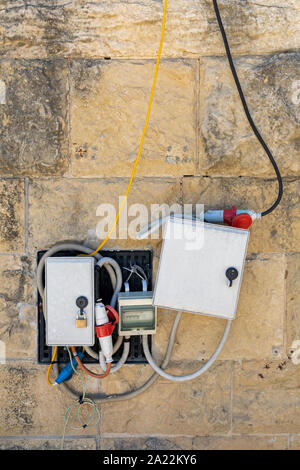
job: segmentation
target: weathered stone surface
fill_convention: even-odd
[[[76,176],[94,176],[109,177],[130,176],[138,152],[146,115],[155,66],[155,62],[109,61],[72,61],[71,76],[71,116],[72,174]],[[196,133],[195,129],[196,115],[195,99],[196,67],[194,63],[185,61],[162,61],[149,125],[137,171],[137,175],[154,176],[175,176],[195,173],[196,153]]]
[[[5,253],[12,252],[23,253],[25,250],[25,212],[24,189],[24,183],[22,180],[12,179],[0,179],[0,252]]]
[[[33,268],[31,260],[25,257],[11,256],[1,256],[0,271],[0,340],[5,343],[5,350],[6,358],[29,357],[34,358],[36,354],[35,340],[36,338],[36,310],[34,305],[28,304],[33,302],[32,272]]]
[[[115,437],[111,436],[110,437],[101,439],[101,450],[189,450],[284,450],[288,448],[288,440],[286,436],[243,436],[221,437],[216,436],[176,437],[166,437],[168,438],[150,436],[143,438],[134,437],[130,438]],[[298,445],[296,436],[293,441],[293,445]]]
[[[0,119],[1,123],[0,132],[0,175],[36,175],[41,174],[45,175],[62,174],[68,165],[67,154],[68,145],[67,134],[67,108],[68,70],[67,66],[62,60],[57,61],[2,61],[0,65],[0,78],[5,84],[5,103],[0,105]]]
[[[0,0],[0,120],[0,346],[0,449],[60,449],[64,413],[74,400],[60,387],[49,388],[45,378],[47,366],[36,365],[36,322],[34,269],[37,251],[67,239],[83,241],[96,248],[103,239],[98,230],[103,213],[99,207],[103,202],[117,209],[126,189],[144,124],[160,34],[163,1],[147,0],[30,0]],[[300,183],[299,144],[300,63],[299,42],[300,6],[297,0],[272,0],[256,1],[218,0],[239,75],[255,121],[269,144],[284,176],[284,197],[281,205],[274,213],[253,224],[238,312],[225,347],[217,363],[203,376],[191,382],[178,385],[161,378],[145,393],[129,401],[101,405],[101,423],[91,428],[67,431],[65,449],[97,449],[101,438],[101,449],[296,449],[300,447],[299,389],[300,331],[299,326],[300,232],[299,205]],[[203,203],[209,208],[237,207],[264,211],[276,199],[277,185],[270,163],[253,136],[245,118],[226,59],[211,0],[171,0],[168,5],[165,44],[145,145],[128,202],[130,235],[150,221],[136,204],[164,204]],[[184,313],[168,372],[176,374],[188,373],[200,367],[216,347],[225,321]],[[127,365],[101,382],[85,376],[87,392],[120,393],[140,387],[154,372],[148,365]],[[104,248],[153,248],[154,278],[157,272],[161,243],[161,237],[143,240],[113,237]],[[154,340],[154,356],[159,362],[165,351],[174,312],[159,312],[157,334]],[[80,391],[80,380],[76,375],[74,385]],[[3,344],[7,361],[2,365]],[[115,220],[112,212],[108,230]],[[156,207],[153,220],[160,215]],[[70,424],[78,424],[72,415]],[[126,237],[126,229],[119,236]]]
[[[300,254],[292,254],[287,257],[287,263],[286,286],[287,292],[286,296],[287,308],[287,353],[295,364],[299,364],[300,362],[299,352],[300,346],[300,290]]]
[[[225,433],[229,431],[230,425],[230,363],[217,363],[205,376],[194,381],[181,384],[174,384],[161,379],[146,392],[132,400],[127,401],[125,407],[123,402],[102,405],[102,415],[101,433],[118,431],[120,433],[149,434],[202,434],[209,435],[215,433]],[[105,386],[104,392],[108,392],[109,380],[115,380],[109,378],[105,383],[101,384],[101,390]],[[136,382],[127,383],[126,390],[136,388]],[[122,391],[125,392],[125,386]]]
[[[254,178],[223,178],[192,177],[183,179],[183,203],[205,204],[205,209],[218,209],[229,208],[234,205],[241,209],[252,209],[258,212],[265,210],[271,206],[277,197],[277,181]],[[292,252],[300,250],[300,222],[298,209],[300,198],[300,180],[296,179],[284,179],[284,194],[281,205],[272,213],[253,223],[249,242],[248,253],[271,252]]]
[[[100,244],[99,237],[96,237],[96,228],[103,215],[96,211],[100,204],[110,204],[118,210],[119,204],[119,196],[124,196],[128,183],[128,179],[100,179],[96,180],[74,179],[56,179],[48,180],[33,181],[29,189],[29,247],[33,253],[38,249],[46,248],[62,240],[70,239],[86,241],[95,247]],[[167,204],[180,203],[180,182],[175,179],[150,179],[144,180],[136,179],[128,200],[128,212],[132,204],[144,204],[148,208],[153,204]],[[160,245],[159,239],[151,243],[151,240],[117,239],[111,238],[105,247],[139,248]],[[137,216],[130,212],[128,223],[128,230]],[[148,223],[147,216],[141,214],[141,226]],[[117,236],[126,236],[126,231],[117,232]],[[115,220],[113,216],[109,225],[109,230]],[[133,226],[132,232],[133,236],[135,231]]]
[[[156,54],[160,35],[162,15],[162,2],[144,0],[123,2],[119,0],[91,1],[87,3],[82,0],[63,1],[33,0],[29,4],[16,0],[12,1],[2,0],[2,4],[0,52],[2,56],[15,57],[45,57],[60,56],[83,57],[152,57]],[[234,53],[262,53],[270,51],[287,50],[299,47],[299,5],[297,0],[266,0],[262,3],[227,0],[219,3],[232,48]],[[208,0],[174,0],[168,4],[165,45],[163,53],[168,57],[210,55],[224,53],[212,3]]]
[[[36,307],[19,303],[15,305],[12,303],[3,301],[3,299],[0,299],[0,340],[4,342],[6,359],[13,358],[35,358],[36,356]],[[9,309],[5,306],[10,303]]]
[[[136,365],[130,364],[126,364],[116,373],[112,374],[107,377],[105,381],[101,381],[100,387],[102,392],[106,394],[116,394],[123,393],[125,389],[133,390],[138,387],[144,384],[150,377],[153,373],[152,368],[145,364]]]
[[[114,437],[112,436],[108,438],[102,438],[100,442],[100,446],[101,450],[180,450],[183,448],[177,444],[176,439],[173,438],[155,437],[150,436],[145,438],[141,438],[135,437],[130,438]],[[191,441],[187,439],[187,443]]]
[[[207,450],[287,450],[288,445],[286,436],[246,436],[221,437],[196,437],[192,439],[192,449]]]
[[[0,435],[5,436],[21,436],[25,435],[32,436],[38,435],[47,436],[62,436],[64,425],[64,416],[67,409],[74,401],[72,397],[66,393],[64,389],[57,387],[54,388],[49,386],[46,380],[46,376],[47,366],[34,365],[27,362],[13,362],[0,366],[0,381],[2,393],[2,400],[0,406]],[[95,425],[84,430],[82,429],[76,430],[67,428],[67,434],[94,435],[99,432],[99,428]],[[98,381],[94,381],[87,380],[87,393],[92,392],[97,392]],[[69,424],[73,426],[78,426],[78,422],[76,418],[76,407],[71,414]],[[87,406],[86,409],[82,409],[82,418],[90,416],[91,409]],[[76,376],[73,380],[76,387],[80,390],[80,381]]]
[[[274,171],[267,156],[250,127],[237,92],[227,60],[223,58],[206,58],[201,60],[200,69],[201,73],[200,84],[200,173],[219,176],[245,175],[262,176],[274,176]],[[298,78],[300,71],[300,53],[290,53],[259,57],[246,57],[235,59],[236,66],[253,119],[272,152],[283,175],[290,176],[300,174],[300,162],[299,158],[300,138],[299,124],[300,116],[300,82]]]
[[[299,450],[300,448],[300,436],[298,435],[293,435],[289,437],[289,449],[292,450]]]
[[[240,433],[299,433],[300,425],[300,418],[295,412],[298,408],[300,403],[299,390],[300,382],[298,370],[290,361],[286,360],[281,362],[250,362],[236,363],[234,368],[233,393],[233,433]]]
[[[275,357],[285,357],[284,344],[285,290],[285,259],[283,255],[262,255],[246,261],[245,269],[236,318],[232,324],[229,337],[219,358],[224,360],[255,359],[271,359]],[[225,325],[225,320],[194,314],[184,313],[181,320],[171,361],[173,365],[181,363],[186,367],[192,360],[206,360],[214,351],[222,335]],[[172,323],[175,317],[174,313],[159,310],[157,334],[154,339],[154,350],[156,359],[160,360],[166,350]]]
[[[0,439],[0,450],[60,450],[62,442],[61,439]],[[78,439],[66,438],[64,442],[63,450],[96,450],[96,440],[92,438],[85,439],[85,438]]]

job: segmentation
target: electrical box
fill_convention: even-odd
[[[249,236],[249,231],[226,226],[211,224],[183,218],[170,217],[166,225],[162,250],[154,294],[154,306],[213,316],[233,320],[235,316],[242,279]]]
[[[95,262],[93,257],[82,257],[76,256],[74,257],[50,257],[46,259],[45,274],[45,296],[46,318],[46,342],[48,346],[90,346],[94,345],[94,269]]]
[[[152,305],[153,299],[153,292],[144,291],[146,292],[129,292],[119,293],[118,297],[119,311],[119,336],[145,335],[156,333],[156,327],[157,309]]]

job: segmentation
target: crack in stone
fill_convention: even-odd
[[[250,5],[255,5],[261,7],[269,8],[286,9],[292,9],[288,6],[284,6],[268,5],[262,4],[255,2],[245,2]]]
[[[30,4],[26,4],[18,6],[9,7],[1,9],[0,12],[5,12],[16,11],[29,8],[38,9],[36,10],[41,9],[54,10],[59,8],[63,8],[69,5],[71,5],[71,2],[68,2],[68,3],[56,5],[51,5],[35,4],[37,5]]]

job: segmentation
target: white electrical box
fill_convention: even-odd
[[[46,315],[46,342],[48,346],[92,346],[94,342],[94,266],[95,262],[93,257],[50,257],[46,259],[45,272],[45,293]]]
[[[214,316],[233,320],[235,316],[242,279],[249,236],[249,231],[221,225],[211,224],[183,218],[170,217],[165,228],[163,245],[154,294],[153,304],[157,307],[180,310],[188,312]]]

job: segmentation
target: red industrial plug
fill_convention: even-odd
[[[109,305],[108,304],[105,308],[109,321],[106,323],[96,326],[95,327],[96,334],[98,338],[102,338],[104,337],[111,336],[119,320],[119,318],[118,314],[114,308]]]
[[[234,227],[245,229],[247,229],[251,226],[253,221],[252,220],[251,216],[247,213],[241,213],[237,214],[237,209],[234,205],[231,209],[225,209],[224,212],[224,221],[225,223]]]
[[[95,331],[99,341],[99,345],[102,352],[105,358],[106,363],[111,363],[112,361],[113,351],[112,334],[119,319],[118,315],[114,308],[108,305],[105,307],[103,303],[100,301],[95,304]]]
[[[212,223],[224,223],[231,226],[243,229],[248,229],[252,224],[253,220],[260,218],[260,214],[258,214],[253,211],[246,211],[238,210],[234,205],[231,209],[219,210],[210,210],[205,212],[204,217],[204,221]]]

